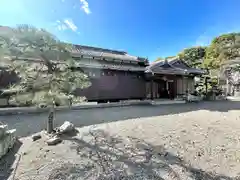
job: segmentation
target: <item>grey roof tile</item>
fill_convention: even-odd
[[[170,59],[170,61],[168,60],[164,61],[160,61],[153,63],[149,66],[146,68],[146,72],[161,73],[168,73],[172,74],[174,73],[178,75],[191,74],[199,74],[199,75],[204,73],[204,71],[200,69],[191,68],[184,64],[181,64],[181,60],[177,58],[173,58],[175,59]],[[178,62],[180,62],[179,64],[175,64]]]
[[[124,51],[120,51],[107,49],[95,47],[87,46],[78,45],[74,45],[73,47],[72,53],[76,56],[86,55],[87,56],[92,56],[104,58],[117,59],[125,61],[129,61],[144,62],[147,64],[148,64],[148,60],[145,58],[134,56],[129,55],[128,53]]]

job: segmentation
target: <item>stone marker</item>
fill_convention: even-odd
[[[7,130],[8,126],[6,125],[0,125],[0,139],[4,136]]]
[[[8,151],[8,150],[12,148],[15,142],[16,138],[16,129],[11,129],[13,130],[8,130],[4,132],[4,136],[0,139],[0,158],[5,155]]]
[[[41,139],[41,134],[36,134],[32,135],[32,140],[35,141]]]
[[[16,138],[16,129],[13,129],[6,131],[6,135],[9,136],[10,140],[11,140],[10,144],[10,148],[12,148],[15,142]]]
[[[62,133],[66,133],[71,132],[75,130],[75,128],[74,124],[70,123],[72,122],[66,121],[58,128],[58,132]]]
[[[62,140],[57,136],[55,136],[51,138],[46,141],[49,146],[54,145],[56,145],[62,142]]]

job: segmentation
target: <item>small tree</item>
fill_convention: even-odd
[[[205,55],[206,47],[202,47],[201,46],[197,47],[193,47],[184,49],[183,51],[179,53],[179,55],[180,59],[181,59],[191,67],[194,68],[200,68],[202,67],[202,63]]]
[[[78,88],[84,88],[90,85],[87,76],[77,69],[77,61],[72,58],[71,53],[73,46],[60,41],[47,31],[26,25],[22,25],[15,28],[8,28],[8,31],[0,32],[0,43],[1,51],[4,56],[7,63],[9,71],[15,71],[20,78],[20,81],[6,90],[13,90],[18,93],[14,97],[15,99],[24,94],[28,94],[33,104],[39,105],[41,103],[46,103],[50,108],[47,126],[48,133],[53,132],[53,121],[55,113],[55,107],[57,99],[67,99],[68,104],[71,105],[71,102],[74,95],[74,91]]]

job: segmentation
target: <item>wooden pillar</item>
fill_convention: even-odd
[[[182,76],[182,94],[185,95],[184,88],[184,76]]]
[[[175,90],[174,94],[174,98],[179,98],[177,97],[178,95],[178,80],[176,75],[174,78],[174,92]]]
[[[168,91],[169,89],[169,87],[168,80],[165,80],[166,88]]]
[[[184,76],[182,76],[182,90],[184,95],[187,95],[188,85],[188,77]]]
[[[150,84],[151,90],[151,100],[153,100],[153,80],[151,78],[151,84],[150,82],[151,86]]]
[[[208,90],[208,80],[206,76],[205,79],[205,92],[207,96]]]
[[[227,77],[226,80],[226,86],[225,84],[226,88],[226,96],[228,96],[229,92],[229,81]]]

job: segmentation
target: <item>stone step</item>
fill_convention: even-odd
[[[161,100],[163,101],[159,100],[155,100],[150,103],[153,105],[163,105],[178,104],[183,104],[187,102],[183,100]]]
[[[8,126],[6,125],[0,125],[0,139],[4,136],[8,128]]]
[[[10,129],[12,130],[7,130],[5,135],[0,139],[0,160],[1,158],[1,157],[5,155],[8,151],[8,150],[12,148],[15,142],[16,138],[16,129]]]

